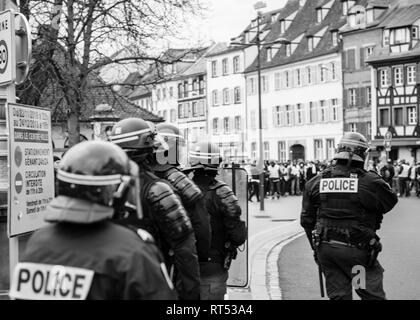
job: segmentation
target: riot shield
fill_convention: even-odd
[[[220,169],[220,174],[218,178],[230,186],[238,199],[242,211],[241,220],[245,222],[248,231],[248,178],[246,170],[241,168],[233,168],[235,169],[229,168]],[[243,288],[248,286],[249,273],[248,254],[248,241],[238,249],[237,257],[232,263],[229,272],[228,286],[233,287]]]

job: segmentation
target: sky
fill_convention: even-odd
[[[207,8],[202,17],[197,17],[190,20],[185,30],[185,38],[189,38],[186,42],[192,44],[195,42],[206,42],[213,40],[216,42],[229,42],[230,39],[240,34],[249,23],[251,19],[256,18],[256,12],[253,5],[259,0],[202,0],[202,2]],[[263,9],[263,12],[279,9],[284,6],[287,0],[264,0],[268,8]]]

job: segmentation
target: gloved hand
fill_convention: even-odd
[[[316,253],[314,250],[314,254],[312,255],[314,255],[314,259],[316,264],[319,265],[319,261]]]

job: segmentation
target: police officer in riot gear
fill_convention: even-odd
[[[156,176],[169,182],[177,194],[181,198],[184,208],[186,209],[192,224],[197,242],[196,245],[199,262],[204,262],[208,261],[208,255],[210,247],[211,236],[210,223],[210,217],[205,207],[203,195],[199,187],[192,182],[186,175],[179,170],[181,154],[184,152],[185,140],[177,127],[168,123],[163,123],[156,126],[158,133],[168,145],[169,149],[164,152],[155,153],[155,161],[152,168]]]
[[[132,215],[120,222],[130,227],[143,227],[153,235],[165,258],[168,267],[171,271],[171,277],[175,278],[178,292],[181,299],[186,300],[194,300],[199,299],[200,280],[197,253],[195,245],[196,241],[190,220],[179,198],[168,183],[154,175],[151,168],[155,158],[154,154],[164,142],[159,140],[155,126],[139,118],[128,118],[117,123],[113,128],[110,140],[124,149],[130,158],[139,165],[141,190],[140,194],[143,216],[142,220]]]
[[[206,300],[223,300],[226,293],[226,285],[228,277],[228,271],[232,259],[236,257],[237,247],[241,245],[246,241],[247,233],[245,223],[240,220],[241,213],[241,209],[238,204],[238,200],[231,189],[223,182],[216,178],[221,160],[219,149],[213,144],[204,142],[196,144],[189,153],[189,161],[190,167],[184,170],[187,172],[193,172],[193,180],[200,188],[204,195],[206,208],[210,216],[212,234],[209,255],[209,262],[200,262],[201,284],[201,299]]]
[[[377,256],[381,250],[380,240],[376,233],[379,229],[384,215],[392,209],[398,201],[397,197],[388,184],[375,172],[364,170],[364,164],[367,159],[369,146],[365,137],[358,133],[346,133],[340,141],[335,154],[333,165],[327,168],[320,174],[307,182],[303,199],[303,206],[301,216],[301,224],[305,230],[316,258],[326,278],[327,295],[331,299],[352,299],[352,284],[354,284],[356,292],[362,299],[385,299],[385,293],[383,289],[383,269],[377,260]]]
[[[166,269],[163,258],[159,250],[153,242],[128,229],[111,222],[116,212],[121,210],[128,194],[135,185],[137,165],[130,160],[121,148],[108,142],[91,141],[80,143],[69,150],[61,161],[57,172],[58,186],[58,195],[49,205],[44,219],[51,224],[35,232],[27,244],[25,252],[15,271],[11,287],[10,297],[20,299],[146,299],[150,300],[163,299],[175,299],[176,295]]]

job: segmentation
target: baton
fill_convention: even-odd
[[[324,298],[325,296],[323,280],[323,276],[321,266],[318,266],[319,279],[320,289],[321,297]]]

